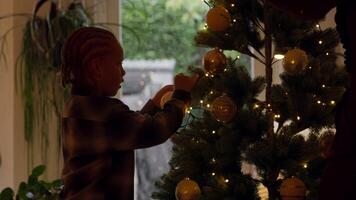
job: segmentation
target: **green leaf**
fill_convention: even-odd
[[[43,165],[41,165],[39,166],[34,169],[33,170],[31,176],[32,177],[36,178],[40,176],[44,173],[46,167]]]
[[[1,191],[0,198],[0,200],[13,200],[14,195],[14,191],[10,188],[5,188],[5,189]]]
[[[52,185],[54,189],[59,190],[61,189],[59,188],[61,188],[63,184],[62,184],[61,180],[56,180],[52,182]]]
[[[38,182],[38,181],[37,177],[30,176],[28,179],[28,186],[30,187],[37,184]]]
[[[27,184],[25,182],[21,182],[19,186],[19,191],[23,191],[26,190]]]
[[[24,199],[27,199],[26,194],[28,192],[24,191],[21,191],[20,193],[19,191],[16,197],[16,199],[22,199],[20,200]]]
[[[38,182],[41,184],[42,188],[43,187],[47,190],[49,191],[52,187],[52,184],[51,183],[47,183],[47,182],[41,180],[41,181]]]
[[[26,197],[27,184],[25,182],[21,182],[19,186],[17,196],[21,197],[19,198],[22,199]]]

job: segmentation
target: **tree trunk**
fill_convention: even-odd
[[[265,61],[266,85],[266,93],[265,95],[267,108],[266,108],[268,127],[267,133],[268,138],[272,137],[274,133],[274,116],[272,106],[272,89],[273,75],[273,71],[272,64],[273,66],[272,43],[272,34],[270,28],[271,23],[269,15],[270,10],[269,9],[268,3],[265,2],[264,8],[264,12],[265,44],[264,43],[265,51]],[[279,170],[273,170],[269,172],[268,171],[267,182],[266,186],[269,194],[269,200],[279,200],[279,192],[276,183],[279,174]]]
[[[266,2],[265,1],[264,10],[264,15],[265,35],[265,64],[266,82],[267,86],[266,87],[266,100],[267,110],[268,130],[268,137],[271,137],[274,133],[274,124],[272,108],[272,99],[271,95],[272,91],[272,83],[273,73],[272,64],[273,60],[272,53],[272,34],[270,28],[270,20],[269,13],[270,11]]]
[[[277,188],[273,185],[267,187],[268,191],[269,200],[279,200],[279,193]]]

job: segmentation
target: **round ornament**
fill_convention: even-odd
[[[301,72],[306,69],[306,68],[309,63],[308,57],[305,51],[304,51],[300,49],[292,49],[287,52],[284,57],[283,64],[285,71],[292,74]]]
[[[199,186],[195,181],[188,179],[190,178],[185,178],[184,180],[180,181],[177,185],[175,193],[176,199],[177,200],[197,200],[199,199],[201,195],[201,191]]]
[[[212,114],[217,121],[224,122],[226,123],[231,121],[235,116],[237,111],[237,107],[233,100],[229,97],[226,95],[222,95],[214,100],[212,104]]]
[[[165,93],[162,97],[160,103],[161,108],[164,108],[165,103],[169,101],[172,97],[173,93],[173,91],[169,91]]]
[[[283,181],[279,190],[282,200],[301,200],[305,199],[307,189],[303,181],[295,177],[291,177],[293,178],[289,178]]]
[[[217,48],[214,49],[209,51],[205,54],[205,55],[203,59],[203,64],[205,71],[209,73],[210,74],[218,74],[224,71],[225,68],[227,63],[227,59],[223,52],[222,52]]]
[[[230,15],[228,11],[225,7],[221,6],[216,6],[208,11],[206,18],[206,20],[209,30],[213,31],[214,32],[222,32],[226,30],[231,24],[231,19]]]

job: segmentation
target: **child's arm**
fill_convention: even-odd
[[[110,147],[114,150],[125,150],[149,147],[165,142],[173,133],[175,133],[180,126],[182,122],[186,108],[190,101],[190,92],[194,86],[199,77],[198,76],[188,77],[180,74],[175,77],[175,88],[171,100],[167,102],[162,110],[152,108],[154,107],[158,107],[160,98],[155,98],[150,102],[145,107],[141,112],[130,111],[127,106],[118,106],[118,109],[111,114],[109,125],[109,139]],[[169,85],[161,90],[164,94],[165,89],[169,89]],[[156,97],[162,96],[159,91]]]
[[[168,101],[163,109],[159,111],[148,109],[156,113],[155,114],[149,113],[144,113],[131,111],[128,107],[123,108],[122,106],[118,106],[118,110],[114,110],[110,117],[109,126],[109,143],[112,150],[128,150],[153,146],[165,142],[180,126],[185,112],[186,106],[185,102],[189,101],[190,93],[180,90],[174,91],[172,100]]]
[[[140,113],[145,114],[153,115],[161,109],[161,100],[162,96],[166,94],[167,92],[175,90],[174,89],[174,85],[166,85],[158,91],[154,97],[148,101],[147,102],[141,110]],[[188,95],[190,95],[189,93]]]
[[[142,114],[146,114],[153,115],[159,111],[160,111],[161,108],[156,105],[151,98],[150,100],[148,100],[144,106],[139,112]]]
[[[303,19],[309,20],[316,19],[320,19],[324,17],[332,8],[336,6],[336,0],[266,0],[264,1],[269,2],[283,10],[287,11]]]

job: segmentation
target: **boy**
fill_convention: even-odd
[[[78,30],[71,34],[63,49],[63,66],[62,70],[63,84],[72,84],[72,95],[64,107],[62,124],[63,128],[62,136],[63,144],[64,166],[62,177],[64,188],[60,198],[68,200],[133,200],[134,153],[134,149],[148,147],[162,143],[168,139],[180,126],[184,115],[185,109],[190,100],[190,93],[198,78],[197,76],[189,77],[180,74],[175,76],[174,85],[163,87],[144,107],[140,112],[131,111],[128,107],[119,100],[110,97],[115,95],[121,86],[125,72],[122,67],[123,51],[119,43],[111,32],[102,29],[90,27],[85,27]],[[160,101],[163,94],[174,89],[172,99],[165,104],[164,108],[160,110]]]

